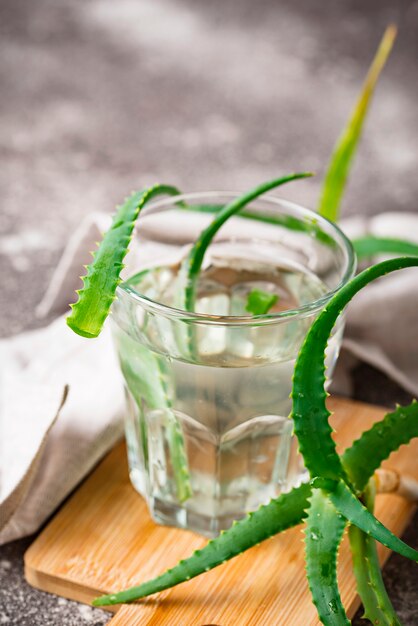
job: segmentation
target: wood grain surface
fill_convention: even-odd
[[[135,491],[129,481],[124,443],[120,444],[108,455],[59,512],[25,553],[25,574],[29,583],[38,588],[87,603],[100,593],[118,590],[157,575],[206,543],[205,539],[190,531],[158,526],[150,519],[145,502]],[[120,607],[111,622],[113,626],[313,626],[318,624],[315,609],[311,603],[304,572],[302,526],[269,540],[202,576],[133,605]],[[344,449],[357,436],[385,413],[385,409],[335,398],[330,400],[330,409],[335,411],[332,421],[340,449]],[[413,511],[413,506],[397,496],[385,495],[377,498],[377,516],[397,534],[401,534]],[[359,605],[351,569],[351,561],[346,537],[341,548],[339,563],[339,579],[343,600],[351,617]],[[386,464],[418,478],[418,440],[396,452]],[[381,560],[387,559],[388,551],[379,546]]]

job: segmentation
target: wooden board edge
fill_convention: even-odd
[[[50,593],[91,606],[92,600],[98,596],[102,595],[103,591],[92,588],[88,588],[78,583],[59,578],[33,568],[25,562],[24,565],[24,575],[27,583],[33,587],[42,591]],[[120,606],[104,607],[107,612],[115,613],[119,610]]]

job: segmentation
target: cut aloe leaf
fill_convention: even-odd
[[[279,300],[279,296],[275,294],[258,289],[253,289],[247,296],[246,310],[254,316],[267,314],[270,310],[277,302]]]
[[[110,228],[105,234],[96,251],[92,253],[94,262],[87,266],[87,272],[83,279],[83,288],[77,291],[79,297],[77,302],[71,305],[72,311],[67,318],[67,323],[74,332],[88,338],[93,338],[98,336],[109,313],[111,305],[115,298],[116,289],[120,281],[120,274],[124,266],[123,261],[127,253],[136,220],[143,206],[150,200],[159,195],[176,195],[180,192],[174,187],[167,185],[156,185],[145,190],[133,193],[117,210]]]

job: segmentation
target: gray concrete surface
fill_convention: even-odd
[[[69,234],[88,211],[109,211],[129,190],[157,180],[175,183],[185,190],[243,188],[292,169],[315,169],[319,177],[287,188],[282,194],[314,208],[322,174],[335,138],[341,129],[385,25],[393,19],[401,26],[398,42],[380,83],[344,204],[344,214],[417,209],[418,185],[416,132],[418,121],[417,47],[418,1],[368,0],[284,0],[213,0],[209,2],[177,0],[2,0],[0,7],[0,204],[1,333],[3,337],[40,324],[33,313]],[[0,623],[24,626],[103,624],[109,620],[107,614],[30,589],[23,580],[21,562],[27,539],[0,549]],[[394,602],[407,626],[417,624],[418,602],[413,583],[417,573],[413,565],[393,556],[384,572]],[[361,367],[354,373],[356,398],[383,403],[406,399],[395,387],[370,368]],[[408,538],[416,546],[418,536],[411,526]]]

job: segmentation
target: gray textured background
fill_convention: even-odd
[[[216,0],[201,2],[186,0],[0,0],[0,198],[1,336],[39,325],[32,314],[69,235],[88,211],[109,211],[129,190],[157,180],[177,184],[184,190],[245,188],[291,169],[315,169],[319,178],[289,186],[282,194],[314,208],[322,174],[332,146],[348,114],[385,25],[393,19],[400,25],[400,37],[379,85],[344,205],[344,214],[417,209],[418,186],[416,130],[418,126],[417,95],[418,2],[377,0]],[[18,624],[22,626],[104,624],[108,614],[29,589],[22,579],[21,561],[28,539],[0,549],[0,624]],[[416,570],[407,562],[393,556],[385,573],[395,604],[408,626],[417,624],[418,602],[412,588]],[[386,404],[408,398],[372,369],[360,366],[355,373],[355,397]],[[417,533],[410,529],[408,540],[417,545]]]

